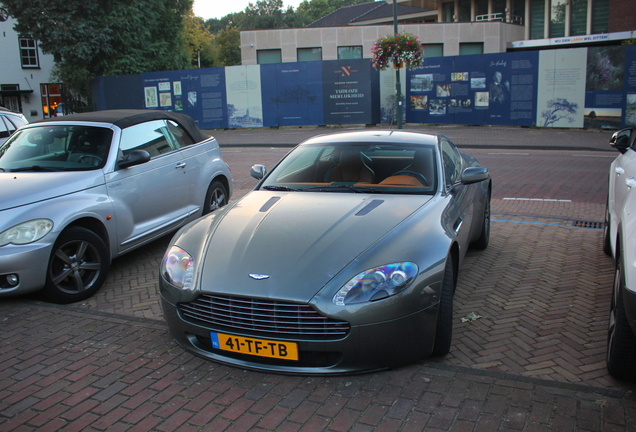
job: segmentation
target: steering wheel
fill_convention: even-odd
[[[100,165],[103,161],[103,158],[100,157],[95,155],[89,154],[83,154],[78,158],[78,162],[82,162],[85,159],[92,159],[96,161],[96,163],[94,162],[90,165],[96,166]]]
[[[423,186],[427,186],[429,184],[424,175],[418,172],[411,170],[400,170],[400,171],[393,173],[392,176],[404,175],[413,177],[417,179],[421,182]]]

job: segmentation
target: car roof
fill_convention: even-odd
[[[400,130],[372,130],[368,131],[355,131],[320,135],[310,138],[301,144],[321,144],[330,143],[334,144],[341,143],[383,143],[406,144],[416,144],[433,145],[438,143],[439,139],[443,135],[432,133],[425,133],[416,131]]]
[[[74,114],[69,115],[38,120],[31,124],[55,122],[96,122],[112,124],[122,129],[152,120],[171,120],[175,121],[184,127],[196,142],[202,141],[208,138],[198,127],[190,116],[184,114],[158,110],[132,109],[123,109],[119,110],[108,110]]]

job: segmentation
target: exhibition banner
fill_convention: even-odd
[[[448,105],[451,98],[451,76],[453,69],[453,57],[438,57],[436,58],[425,58],[421,67],[411,71],[407,71],[406,77],[407,83],[407,105],[406,122],[413,123],[454,124],[454,113],[449,114]]]
[[[225,74],[226,79],[225,86],[227,107],[228,125],[229,128],[244,128],[263,127],[260,65],[249,65],[247,66],[241,66],[225,67]]]
[[[319,62],[298,62],[296,63],[286,63],[261,65],[261,82],[266,83],[262,88],[263,124],[267,126],[324,125],[322,89],[322,68]]]
[[[626,98],[624,117],[622,126],[625,127],[636,126],[636,45],[630,45],[625,47],[625,55],[626,59],[625,64],[625,69],[624,90]]]
[[[324,120],[325,124],[371,124],[373,119],[372,110],[371,62],[367,59],[359,59],[357,60],[343,60],[320,62],[311,62],[322,68],[323,86]]]

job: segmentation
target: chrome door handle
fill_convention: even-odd
[[[186,163],[184,162],[177,164],[175,168],[184,168],[186,167]]]
[[[626,184],[630,189],[636,186],[636,179],[635,179],[632,177],[628,177],[625,181]]]
[[[621,167],[615,167],[615,172],[619,175],[620,175],[624,174],[625,170]]]

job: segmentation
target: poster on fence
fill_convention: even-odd
[[[324,124],[372,124],[372,107],[371,62],[367,59],[359,59],[357,60],[343,60],[322,62],[324,114]]]
[[[251,128],[263,126],[260,65],[250,65],[248,66],[234,66],[225,68],[225,76],[226,80],[225,84],[227,108],[228,128]]]

